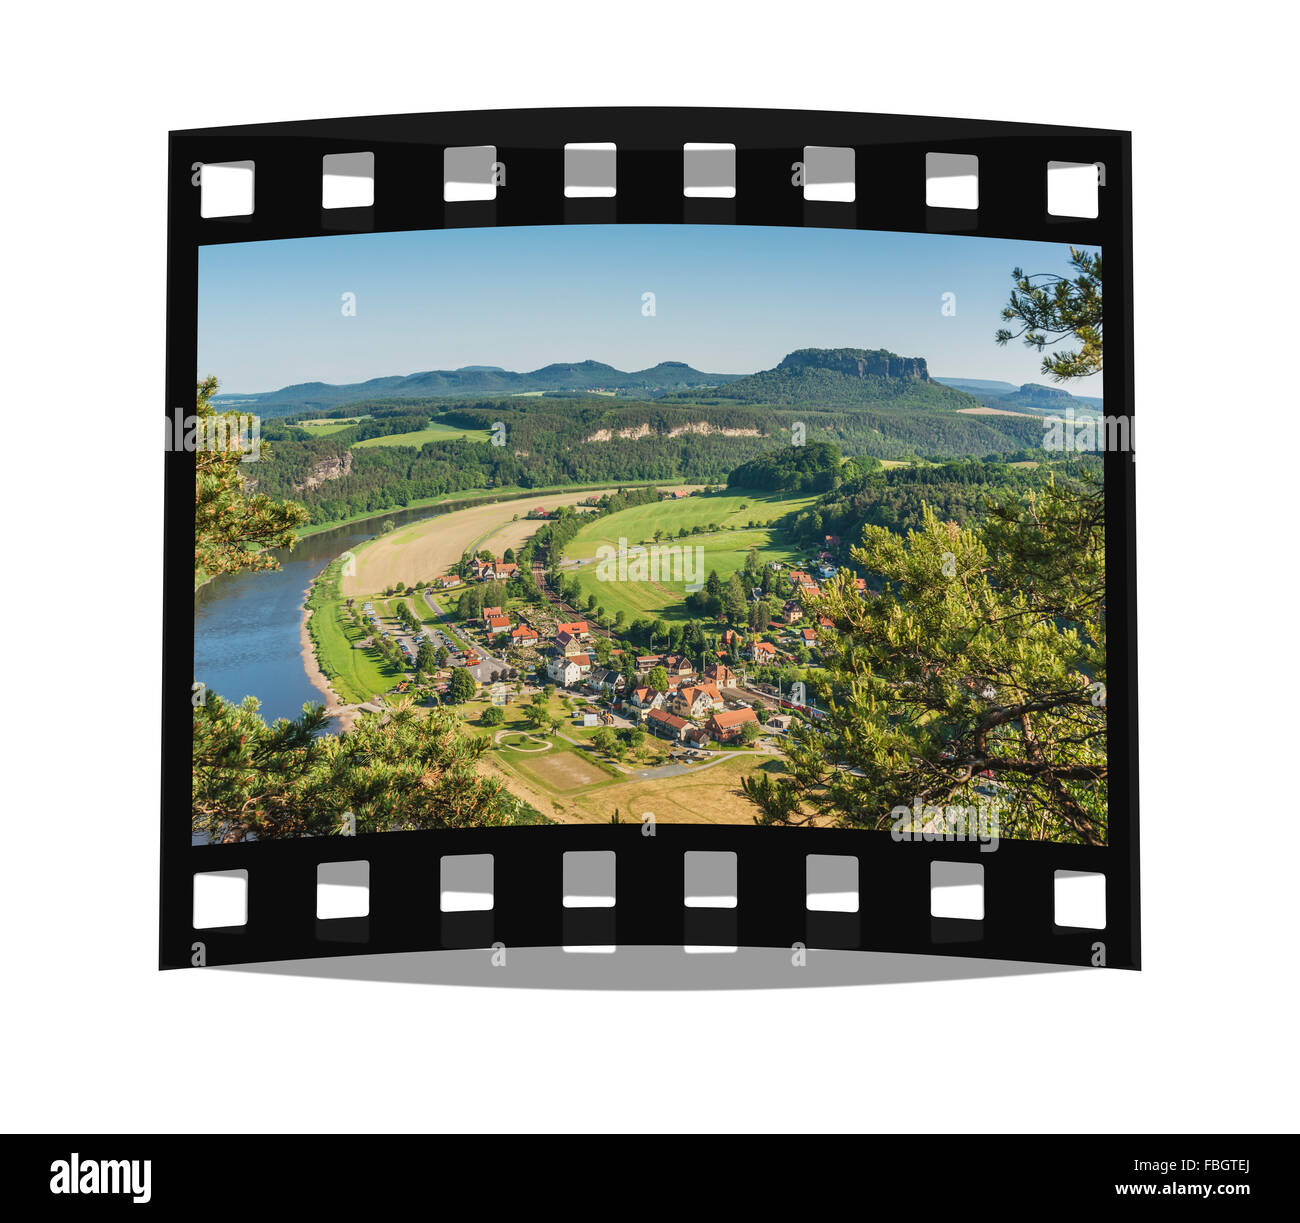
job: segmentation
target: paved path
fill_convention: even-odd
[[[552,749],[552,744],[534,733],[513,728],[507,728],[496,732],[493,742],[499,746],[506,735],[520,735],[540,745],[535,747],[526,747],[512,746],[511,750],[527,753],[541,753]]]
[[[430,590],[426,587],[421,593],[426,605],[435,615],[441,623],[445,632],[461,644],[462,649],[478,648],[467,643],[454,628],[452,620],[432,598]]]
[[[715,766],[729,759],[750,755],[764,755],[769,753],[762,750],[743,750],[716,753],[713,758],[701,763],[693,765],[672,764],[643,769],[635,771],[635,775],[644,779],[679,776],[689,773],[694,774]]]

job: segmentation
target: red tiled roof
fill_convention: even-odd
[[[739,709],[727,711],[717,712],[713,714],[710,720],[721,729],[727,729],[748,722],[757,722],[757,717],[752,709]]]
[[[664,724],[675,730],[679,731],[689,726],[688,722],[678,716],[667,713],[661,710],[652,710],[648,716],[648,720]]]

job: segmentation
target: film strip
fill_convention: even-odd
[[[180,813],[194,806],[196,751],[181,715],[194,705],[196,601],[188,570],[195,551],[195,455],[173,444],[166,454],[162,845],[160,965],[169,968],[400,951],[505,946],[811,947],[1139,968],[1137,724],[1133,458],[1130,447],[1101,447],[1104,474],[1105,844],[1004,835],[991,853],[985,838],[893,835],[885,829],[632,821],[513,827],[443,827],[291,837],[197,838]],[[200,360],[201,261],[218,248],[303,239],[532,227],[743,227],[757,239],[775,231],[858,231],[881,235],[1013,240],[1106,251],[1111,284],[1104,414],[1127,427],[1132,418],[1130,147],[1127,132],[937,118],[818,112],[649,108],[468,112],[295,122],[171,133],[169,166],[167,418],[188,409]],[[1079,171],[1097,189],[1095,210],[1065,215],[1051,197],[1056,170]],[[235,917],[199,924],[195,895],[216,882],[237,888]],[[1062,899],[1078,881],[1103,898],[1091,919],[1075,922]],[[975,909],[945,908],[945,887],[978,891]],[[341,884],[353,907],[322,909],[323,893]],[[681,716],[687,747],[696,722]],[[759,702],[725,700],[734,713]],[[724,719],[702,724],[722,736]]]

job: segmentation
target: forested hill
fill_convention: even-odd
[[[317,523],[408,504],[416,500],[474,488],[661,481],[687,483],[724,482],[733,470],[775,448],[787,446],[797,423],[801,426],[813,457],[818,443],[828,443],[844,453],[899,460],[971,455],[1036,457],[1042,453],[1043,419],[1032,415],[977,416],[956,412],[762,407],[728,403],[709,406],[594,398],[572,401],[525,397],[448,405],[443,401],[381,401],[347,408],[358,420],[321,435],[286,420],[268,420],[261,430],[272,459],[249,469],[260,493],[305,504]],[[436,413],[437,423],[485,437],[499,424],[504,425],[506,444],[435,437],[412,444],[358,445],[371,439],[418,434]],[[819,492],[825,485],[814,479],[799,485]]]
[[[1103,398],[1073,394],[1061,387],[1029,383],[1016,387],[1009,383],[970,379],[939,378],[935,380],[944,384],[967,392],[988,407],[1037,413],[1058,414],[1070,408],[1079,415],[1103,411]]]
[[[554,363],[529,372],[516,372],[493,366],[468,366],[452,370],[431,370],[404,376],[381,377],[354,384],[301,383],[265,393],[220,395],[213,399],[214,407],[253,411],[266,418],[322,410],[363,400],[422,399],[544,392],[603,392],[649,398],[697,387],[713,387],[737,378],[737,374],[703,373],[682,362],[667,361],[639,371],[626,372],[604,363],[589,360],[576,363]]]
[[[901,409],[951,412],[979,406],[979,402],[967,393],[932,380],[924,357],[902,357],[886,350],[842,349],[803,349],[790,353],[775,368],[736,379],[707,393],[708,401],[797,407]],[[705,395],[697,392],[694,397],[702,401]],[[685,398],[679,393],[669,398]]]

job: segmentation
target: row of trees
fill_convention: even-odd
[[[307,703],[298,717],[266,723],[253,696],[236,705],[203,687],[204,700],[192,704],[192,830],[218,842],[357,832],[496,826],[535,821],[536,813],[494,781],[481,776],[475,764],[488,743],[466,733],[458,716],[448,710],[417,711],[411,701],[393,701],[383,717],[362,717],[347,735],[325,734],[329,719],[320,703]],[[269,497],[261,490],[264,474],[280,457],[263,441],[258,469],[259,491],[249,492],[237,452],[199,451],[196,455],[195,576],[276,568],[278,563],[269,548],[290,548],[307,516],[301,506]],[[197,384],[196,411],[200,417],[215,415],[209,401],[218,388],[215,377]]]
[[[796,423],[805,426],[810,445],[833,442],[847,452],[896,459],[918,454],[944,456],[1022,451],[1041,442],[1041,422],[1035,418],[964,415],[918,403],[909,407],[828,409],[829,400],[813,395],[794,408],[746,407],[703,401],[691,406],[578,401],[555,406],[510,400],[455,405],[442,419],[466,429],[489,431],[500,421],[506,427],[506,446],[460,439],[425,443],[422,447],[355,446],[365,432],[379,428],[400,433],[433,410],[447,411],[447,400],[402,406],[402,417],[380,423],[367,421],[321,438],[279,423],[268,423],[264,431],[276,444],[280,462],[260,473],[261,491],[274,498],[293,498],[308,508],[314,522],[329,522],[412,504],[417,500],[480,488],[503,487],[546,488],[566,485],[655,481],[725,482],[737,467],[787,444]],[[729,434],[693,432],[702,419]],[[620,437],[649,427],[652,437]],[[944,387],[942,391],[962,399],[962,393]]]
[[[914,832],[954,808],[986,811],[998,836],[1105,844],[1108,836],[1108,804],[1105,497],[1099,464],[1054,468],[1028,487],[968,485],[980,492],[984,509],[963,524],[942,518],[924,498],[916,528],[906,533],[868,521],[851,556],[880,592],[860,599],[845,576],[804,600],[809,612],[830,618],[835,627],[820,640],[830,695],[825,719],[795,725],[789,737],[785,774],[755,774],[741,782],[764,824],[834,824],[885,830],[902,814]],[[1071,250],[1074,277],[1013,275],[1015,287],[995,339],[1002,345],[1018,337],[1038,352],[1059,341],[1076,340],[1079,347],[1045,356],[1043,371],[1060,381],[1102,370],[1101,256]],[[967,483],[965,471],[942,473],[949,487]],[[933,490],[929,476],[917,474],[911,483]]]

